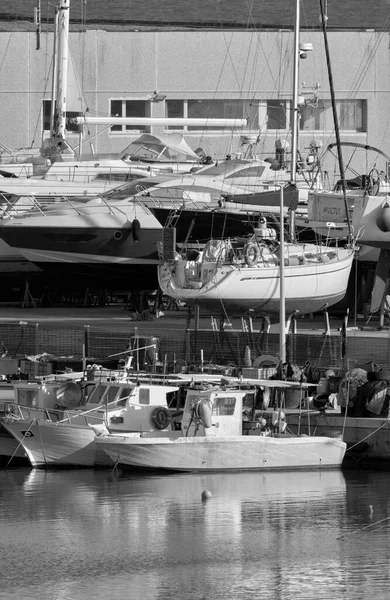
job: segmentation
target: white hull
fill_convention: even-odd
[[[346,458],[350,457],[355,463],[374,466],[385,465],[390,469],[390,423],[388,419],[382,418],[345,417],[344,415],[327,412],[324,414],[319,412],[311,413],[309,417],[306,412],[300,414],[287,414],[288,428],[295,433],[322,435],[338,434],[343,431],[343,438],[347,445]]]
[[[17,459],[22,459],[26,460],[27,456],[24,449],[17,441],[13,435],[10,435],[0,424],[0,456],[5,464],[7,464],[8,460],[12,459],[10,462],[10,466],[12,466],[12,460]]]
[[[180,286],[181,266],[180,261],[173,275],[172,266],[168,263],[159,267],[159,280],[162,291],[170,296],[189,304],[200,304],[211,309],[221,309],[221,302],[228,312],[242,311],[250,309],[258,313],[279,314],[280,306],[280,267],[256,265],[251,267],[245,265],[241,268],[234,265],[221,265],[206,284],[196,288]],[[286,312],[298,311],[302,314],[316,312],[341,300],[345,295],[354,255],[353,250],[331,249],[337,252],[338,260],[323,263],[319,262],[284,267],[285,299]]]
[[[389,213],[390,209],[387,203],[387,199],[379,196],[367,196],[356,199],[353,217],[353,225],[355,229],[360,231],[360,237],[359,242],[363,243],[369,246],[384,249],[390,249],[390,224]]]
[[[181,471],[233,471],[286,469],[284,470],[332,468],[340,467],[344,456],[346,446],[343,442],[330,438],[276,438],[265,436],[242,436],[219,438],[206,437],[202,438],[178,437],[155,438],[125,437],[118,436],[97,438],[97,443],[107,454],[114,463],[133,468]]]
[[[56,466],[73,467],[92,467],[97,466],[106,467],[113,464],[109,458],[98,448],[95,442],[95,433],[92,428],[86,426],[70,424],[57,425],[49,421],[37,421],[33,424],[26,421],[14,421],[9,423],[3,423],[4,427],[20,444],[30,462],[32,467],[52,467]]]
[[[389,219],[385,208],[388,196],[382,194],[371,196],[361,190],[347,191],[350,223],[359,244],[379,248],[390,248],[390,236]],[[308,210],[308,224],[316,233],[324,237],[335,238],[346,238],[348,234],[348,226],[343,194],[339,192],[322,191],[309,193]]]
[[[58,252],[51,250],[44,250],[24,249],[19,250],[23,253],[23,257],[28,261],[40,263],[56,263],[85,264],[98,265],[102,264],[125,265],[158,265],[160,261],[156,258],[141,258],[125,256],[108,256],[101,254],[96,255],[92,254],[77,253],[71,252]],[[36,266],[35,270],[39,270]],[[1,262],[0,269],[1,271]]]
[[[313,191],[308,194],[308,224],[316,233],[324,237],[337,238],[346,238],[348,234],[348,222],[343,193],[339,191],[334,191],[322,190],[320,191]],[[351,222],[356,198],[364,193],[363,190],[355,191],[347,191],[347,200],[349,211],[349,215]]]
[[[10,247],[7,243],[0,239],[0,273],[31,272],[39,272],[40,270],[37,266],[30,262],[18,249]]]

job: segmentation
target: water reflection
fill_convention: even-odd
[[[265,599],[362,598],[383,597],[389,583],[387,568],[390,558],[387,490],[390,482],[390,474],[382,473],[325,471],[321,472],[131,476],[114,477],[107,471],[33,471],[15,470],[0,472],[0,521],[2,545],[0,570],[3,574],[0,598],[60,598],[78,600],[109,598],[153,599],[184,598],[193,599],[260,598]],[[213,497],[202,503],[201,493],[209,489]]]

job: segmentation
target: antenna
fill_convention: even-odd
[[[34,8],[34,24],[36,27],[36,50],[39,50],[41,46],[40,45],[41,23],[41,0],[38,0],[38,6]]]

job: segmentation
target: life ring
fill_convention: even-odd
[[[171,422],[171,415],[169,411],[166,407],[156,407],[151,414],[151,421],[153,426],[158,429],[162,430],[167,428]]]
[[[261,254],[260,247],[255,242],[252,242],[248,243],[245,249],[245,261],[248,266],[253,266],[259,261]]]
[[[367,193],[371,196],[375,196],[378,194],[380,186],[381,179],[379,171],[376,168],[372,168],[368,175],[367,189]]]

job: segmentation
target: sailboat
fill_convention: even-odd
[[[246,310],[254,314],[271,315],[280,314],[280,304],[284,305],[287,312],[305,314],[328,308],[345,296],[355,251],[353,244],[343,247],[292,242],[284,242],[283,207],[283,186],[280,191],[280,222],[279,231],[273,227],[269,227],[265,216],[261,215],[252,235],[220,240],[212,239],[197,256],[177,253],[172,256],[162,256],[162,262],[158,270],[159,282],[163,293],[191,305],[200,305],[210,310],[217,309],[220,313],[241,314]],[[292,156],[292,174],[296,173],[298,120],[298,97],[299,25],[299,0],[296,4],[296,17],[294,43],[294,69],[293,102],[294,114]]]
[[[344,162],[353,176],[346,178],[346,205],[341,180],[337,178],[332,189],[323,189],[313,190],[308,193],[308,225],[320,236],[342,239],[347,237],[349,233],[348,221],[351,222],[355,235],[359,237],[359,243],[379,247],[384,240],[383,235],[385,229],[376,215],[372,218],[367,218],[374,206],[380,212],[390,191],[390,184],[388,179],[387,166],[390,161],[390,156],[378,148],[370,145],[347,141],[340,141],[340,146],[343,150]],[[359,161],[369,166],[363,173],[355,170],[352,165]],[[321,161],[326,161],[326,154],[332,154],[337,143],[330,143]],[[360,155],[364,152],[363,161]]]

